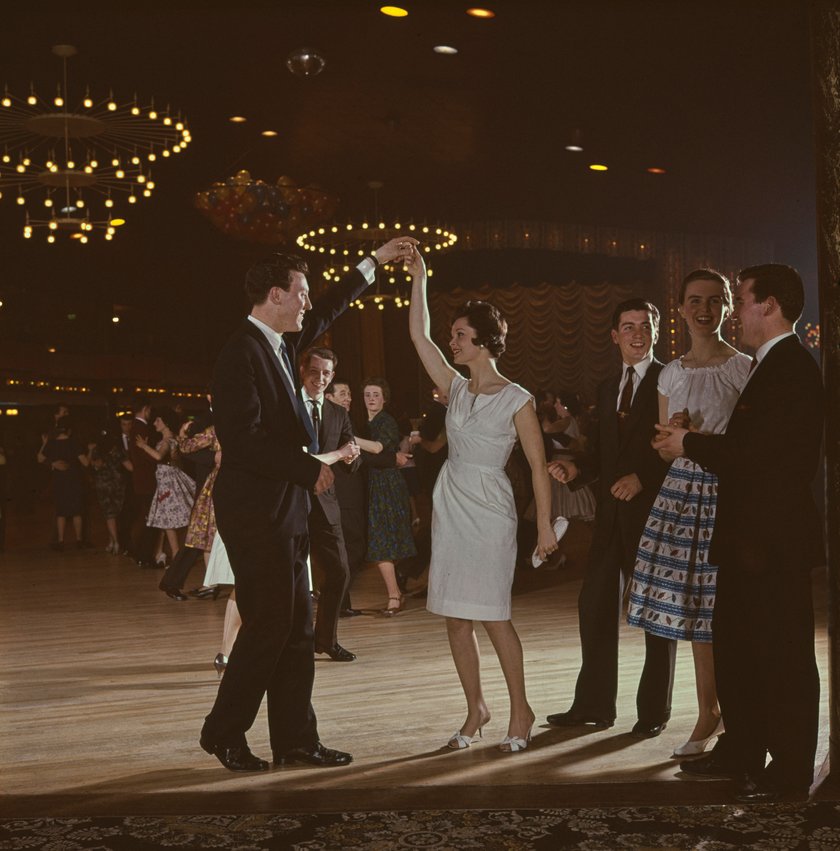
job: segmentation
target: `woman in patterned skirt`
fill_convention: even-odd
[[[377,564],[386,585],[388,600],[382,613],[389,616],[396,614],[403,609],[403,597],[396,578],[395,562],[417,554],[412,534],[409,491],[401,472],[397,468],[381,469],[373,468],[368,473],[368,546],[366,560]],[[368,416],[369,437],[382,445],[384,449],[397,451],[401,445],[397,421],[383,408],[390,397],[390,389],[385,379],[374,378],[364,381],[363,396]]]
[[[630,591],[628,622],[660,637],[692,641],[699,712],[698,720],[687,742],[674,750],[674,758],[702,753],[709,741],[723,731],[714,678],[711,623],[715,594],[717,567],[708,563],[708,551],[713,534],[718,478],[686,458],[668,458],[672,463],[651,510],[639,547]],[[751,360],[724,341],[721,334],[722,324],[733,307],[729,281],[717,271],[702,269],[691,272],[683,282],[679,297],[679,314],[686,322],[691,339],[690,352],[668,364],[659,375],[660,421],[711,434],[722,433],[748,377]]]

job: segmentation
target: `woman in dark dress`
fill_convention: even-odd
[[[84,497],[84,485],[82,467],[88,465],[89,461],[87,455],[72,435],[70,424],[67,418],[58,419],[55,427],[51,433],[43,436],[43,441],[37,456],[39,463],[48,463],[52,472],[53,488],[57,528],[57,539],[50,546],[57,551],[63,550],[67,517],[72,519],[78,549],[84,546],[82,535],[82,520]]]
[[[88,461],[96,495],[105,520],[110,540],[105,551],[116,556],[120,551],[118,539],[117,519],[122,511],[124,505],[126,485],[123,471],[125,462],[124,455],[113,436],[103,433],[99,441],[88,445]]]
[[[371,468],[368,477],[368,546],[366,560],[377,564],[386,585],[388,600],[382,613],[391,616],[403,609],[403,597],[398,584],[395,569],[395,561],[417,555],[412,535],[410,502],[408,489],[399,468],[381,469]],[[363,388],[364,403],[367,410],[369,435],[372,440],[381,444],[384,449],[397,451],[401,445],[397,421],[383,409],[390,396],[389,386],[384,379],[374,378],[365,381]]]

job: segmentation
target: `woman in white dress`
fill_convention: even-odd
[[[498,373],[495,359],[503,352],[507,325],[493,306],[483,302],[468,302],[457,314],[451,328],[450,346],[455,364],[469,367],[469,382],[452,367],[431,338],[426,293],[426,269],[420,252],[415,249],[405,267],[413,278],[409,322],[412,341],[433,384],[450,392],[445,424],[450,451],[433,491],[432,544],[427,610],[445,617],[451,652],[467,700],[467,718],[446,743],[453,749],[467,748],[491,718],[481,688],[479,651],[473,623],[481,620],[499,658],[512,705],[507,733],[499,747],[507,753],[526,749],[535,717],[526,697],[522,645],[511,621],[511,590],[516,558],[517,519],[511,485],[503,469],[518,436],[529,462],[537,506],[538,554],[543,560],[558,547],[550,519],[550,486],[539,423],[531,394]]]

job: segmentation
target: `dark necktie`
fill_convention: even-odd
[[[318,400],[309,399],[309,401],[312,407],[312,422],[316,437],[320,443],[320,426],[321,420],[319,408],[320,404]]]
[[[620,398],[617,411],[619,430],[623,429],[626,420],[631,410],[633,394],[633,378],[635,371],[633,366],[626,366],[625,381]]]
[[[285,341],[281,339],[279,353],[285,368],[286,376],[292,383],[292,390],[294,394],[293,380],[290,377],[294,375],[289,357],[286,346]]]

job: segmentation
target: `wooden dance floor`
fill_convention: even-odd
[[[670,752],[687,738],[696,717],[691,647],[680,645],[672,721],[661,738],[637,741],[628,734],[635,720],[635,689],[642,663],[643,633],[627,627],[622,628],[618,720],[611,730],[548,728],[544,716],[570,706],[579,660],[576,603],[589,535],[587,527],[573,527],[567,539],[568,568],[532,571],[516,582],[513,616],[524,645],[529,698],[538,718],[531,747],[525,753],[502,754],[494,746],[505,735],[508,709],[504,682],[485,635],[481,635],[487,698],[494,716],[484,742],[460,753],[440,748],[466,714],[441,620],[425,612],[423,599],[410,599],[407,610],[393,620],[369,615],[340,621],[340,642],[359,656],[352,664],[317,661],[314,700],[323,742],[353,752],[356,761],[348,768],[324,769],[296,766],[243,776],[228,772],[197,746],[200,726],[214,699],[218,681],[211,663],[220,646],[225,600],[173,602],[157,590],[158,570],[141,570],[126,558],[105,555],[100,549],[54,553],[44,547],[50,527],[43,517],[23,523],[11,516],[7,551],[0,556],[6,596],[2,620],[2,797],[5,816],[28,815],[242,812],[450,807],[549,807],[621,804],[725,803],[729,798],[727,782],[682,779]],[[818,654],[823,684],[819,761],[827,752],[828,701],[824,581],[815,582],[818,617]],[[365,572],[354,587],[354,605],[372,609],[385,603],[382,583],[373,571]],[[248,737],[253,752],[270,759],[264,711]],[[202,578],[197,568],[191,577],[195,586]]]

